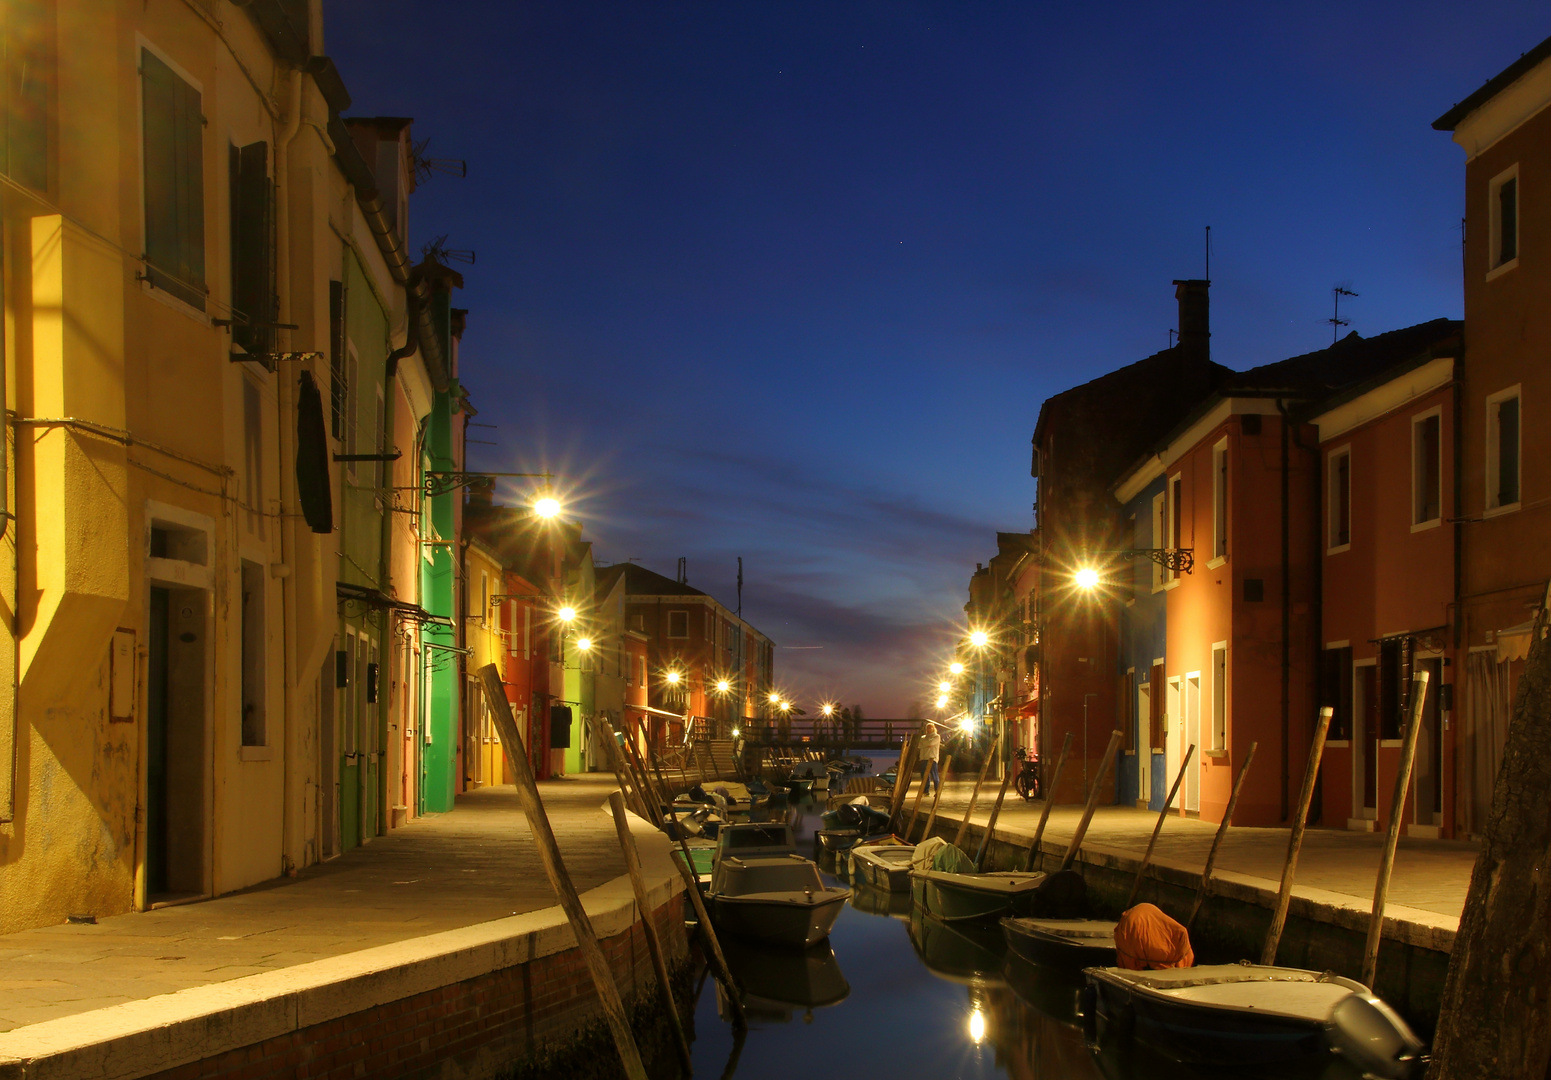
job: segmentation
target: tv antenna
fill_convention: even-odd
[[[422,247],[422,255],[444,265],[452,261],[473,265],[476,261],[476,252],[471,249],[450,249],[445,247],[448,236],[444,234],[435,238]]]
[[[1345,285],[1335,285],[1332,290],[1334,303],[1334,310],[1332,318],[1326,321],[1331,322],[1333,329],[1333,345],[1338,341],[1340,328],[1350,325],[1350,320],[1341,319],[1339,315],[1339,304],[1342,296],[1356,298],[1358,294]]]
[[[410,159],[417,184],[427,182],[434,174],[439,173],[465,178],[467,174],[466,160],[457,159],[431,158],[426,153],[430,141],[428,137],[411,145]]]

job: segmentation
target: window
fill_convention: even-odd
[[[42,0],[12,0],[0,7],[0,20],[3,24],[5,99],[3,151],[3,171],[14,180],[41,191],[47,188],[47,123],[50,68],[48,41],[48,5]]]
[[[689,635],[688,626],[688,612],[683,610],[668,611],[668,628],[667,637],[672,638],[687,639]]]
[[[1151,670],[1149,703],[1150,707],[1149,723],[1151,736],[1151,746],[1156,751],[1162,751],[1165,746],[1165,727],[1166,719],[1165,696],[1163,692],[1164,682],[1164,664],[1160,662],[1154,664]]]
[[[1440,412],[1436,410],[1425,415],[1411,417],[1411,525],[1425,525],[1441,520],[1443,503],[1443,420]]]
[[[1331,552],[1347,549],[1351,542],[1351,494],[1350,451],[1349,447],[1331,453],[1328,460],[1328,500],[1328,547]]]
[[[272,185],[268,173],[268,144],[261,141],[241,147],[229,147],[229,175],[230,197],[232,343],[246,354],[265,356],[274,352],[274,286],[272,274]]]
[[[1518,222],[1517,174],[1518,168],[1516,164],[1493,179],[1489,185],[1489,244],[1489,271],[1507,270],[1517,262],[1519,233]]]
[[[143,47],[141,54],[143,121],[144,240],[147,281],[201,311],[205,310],[204,220],[202,157],[203,120],[200,91],[178,76],[168,64]]]
[[[1227,668],[1226,664],[1227,642],[1214,643],[1212,654],[1212,723],[1209,748],[1213,750],[1221,751],[1226,749],[1227,713]]]
[[[1165,547],[1166,503],[1166,494],[1161,492],[1152,499],[1152,521],[1150,541],[1147,546],[1157,548]],[[1150,559],[1152,587],[1154,592],[1162,588],[1165,582],[1163,565]]]
[[[265,698],[266,651],[265,594],[266,566],[242,559],[240,573],[241,607],[241,746],[267,746]]]
[[[264,536],[263,515],[264,511],[262,413],[260,389],[252,379],[244,377],[242,381],[243,395],[243,426],[244,448],[243,499],[245,505],[245,520],[248,533],[258,537]]]
[[[715,618],[713,612],[707,610],[705,613],[705,636],[704,640],[708,643],[715,644]]]
[[[1176,475],[1169,481],[1168,522],[1168,548],[1178,551],[1182,546],[1182,476]],[[1172,582],[1180,580],[1180,572],[1169,570],[1166,578]]]
[[[345,378],[344,309],[345,296],[343,282],[330,280],[330,342],[331,384],[331,429],[333,437],[338,440],[343,438],[345,403],[348,397],[348,388]]]
[[[1225,439],[1216,444],[1213,450],[1213,559],[1225,559],[1227,554],[1227,529],[1228,525],[1227,504],[1228,495],[1227,478],[1227,463],[1228,451],[1227,440]]]
[[[1352,688],[1352,649],[1348,646],[1324,649],[1321,653],[1319,679],[1319,706],[1333,709],[1327,736],[1328,741],[1349,741],[1352,736],[1353,701]]]
[[[1520,454],[1520,435],[1521,423],[1519,386],[1487,397],[1487,430],[1486,509],[1490,511],[1516,508],[1521,495]]]
[[[1390,741],[1400,739],[1403,723],[1404,699],[1408,681],[1408,671],[1403,671],[1401,667],[1410,668],[1410,663],[1401,639],[1394,638],[1381,641],[1379,649],[1379,739]]]

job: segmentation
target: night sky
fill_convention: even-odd
[[[1240,369],[1329,344],[1332,285],[1359,292],[1341,311],[1363,335],[1462,312],[1460,276],[1463,153],[1430,121],[1551,32],[1545,3],[1472,3],[1100,4],[838,2],[550,3],[327,0],[326,44],[354,97],[354,115],[411,115],[430,155],[467,160],[468,179],[437,175],[413,196],[411,240],[478,252],[456,304],[470,309],[461,370],[479,413],[470,462],[481,469],[556,472],[600,562],[633,558],[670,577],[684,555],[691,583],[733,606],[736,556],[745,558],[744,616],[777,641],[777,682],[805,706],[828,697],[894,717],[927,693],[962,622],[968,575],[995,552],[994,533],[1031,527],[1030,436],[1043,398],[1167,346],[1176,315],[1171,279],[1204,274],[1203,226],[1211,225],[1213,359]]]

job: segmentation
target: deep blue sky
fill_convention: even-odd
[[[1542,3],[1471,3],[1099,4],[842,2],[554,3],[328,0],[326,38],[361,114],[410,115],[433,155],[467,159],[468,179],[437,176],[413,197],[414,246],[440,234],[478,254],[457,303],[470,309],[461,373],[480,412],[476,466],[561,473],[600,560],[635,558],[668,576],[686,555],[690,582],[732,605],[736,555],[745,557],[744,615],[777,641],[777,680],[806,705],[824,696],[862,704],[871,716],[898,715],[934,675],[956,630],[973,565],[994,553],[994,531],[1030,527],[1029,437],[1044,397],[1164,347],[1176,315],[1171,279],[1203,274],[1203,226],[1212,225],[1213,359],[1240,369],[1328,344],[1331,286],[1342,281],[1361,294],[1342,310],[1362,334],[1459,314],[1463,154],[1430,121],[1551,32]]]

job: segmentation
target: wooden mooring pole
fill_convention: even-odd
[[[1288,848],[1276,906],[1262,951],[1261,964],[1273,966],[1286,919],[1303,836],[1328,730],[1333,713],[1333,707],[1321,707],[1312,743],[1296,816],[1291,823]]]
[[[1234,785],[1223,819],[1216,833],[1205,864],[1197,891],[1188,917],[1185,922],[1186,930],[1190,928],[1207,895],[1210,881],[1218,852],[1232,819],[1241,790],[1258,746],[1258,742],[1252,742]]]
[[[1372,911],[1366,939],[1362,981],[1371,988],[1374,984],[1378,954],[1381,941],[1384,913],[1400,831],[1405,815],[1407,795],[1414,763],[1415,752],[1429,680],[1429,672],[1419,669],[1413,675],[1409,713],[1382,855],[1377,878]]]
[[[910,818],[903,831],[907,841],[918,815],[921,801],[924,794],[927,779],[932,763],[928,762],[917,762],[923,766],[923,772],[921,784],[917,787],[917,793],[913,801]]]
[[[1074,737],[1074,732],[1069,730],[1066,734],[1063,743],[1050,784],[1043,790],[1044,804],[1038,824],[1028,849],[1024,868],[1026,872],[1032,870],[1037,852],[1041,854],[1039,846],[1049,818],[1055,795]]]
[[[1128,909],[1135,903],[1156,843],[1164,823],[1174,803],[1196,749],[1196,745],[1192,743],[1188,747],[1174,782],[1160,812],[1124,907]]]
[[[542,864],[570,924],[600,1000],[605,1018],[628,1080],[648,1080],[613,973],[600,946],[591,923],[563,861],[532,772],[496,665],[488,664],[479,672],[490,713],[496,721],[506,758],[512,770],[518,797],[536,842]]]
[[[923,841],[929,836],[938,813],[939,804],[942,796],[943,786],[948,776],[954,755],[948,754],[939,773],[938,787],[934,795],[928,818],[925,824],[921,838]],[[911,836],[907,835],[905,839],[909,840]]]
[[[999,732],[987,753],[973,789],[970,800],[953,842],[955,847],[960,847],[966,834],[971,815],[974,811],[983,782],[999,748],[1001,737]]]
[[[896,829],[902,812],[905,798],[912,779],[919,739],[912,735],[906,737],[896,769],[896,776],[894,790],[891,794],[889,824],[890,831]]]
[[[1002,808],[1006,795],[1014,774],[1014,769],[1009,766],[1004,772],[1004,778],[1001,784],[980,844],[976,854],[974,863],[977,871],[981,870],[983,860],[988,850],[994,828]]]
[[[1103,788],[1105,779],[1111,767],[1124,734],[1119,730],[1113,730],[1112,735],[1090,793],[1081,820],[1064,856],[1060,869],[1064,871],[1070,869],[1084,838],[1097,804],[1099,793]]]
[[[624,856],[649,953],[656,972],[663,1001],[675,1038],[675,1042],[686,1077],[692,1075],[693,1065],[690,1046],[675,1004],[665,953],[654,922],[640,863],[639,853],[627,820],[627,812],[622,792],[616,791],[610,794],[610,806],[621,850]]]

